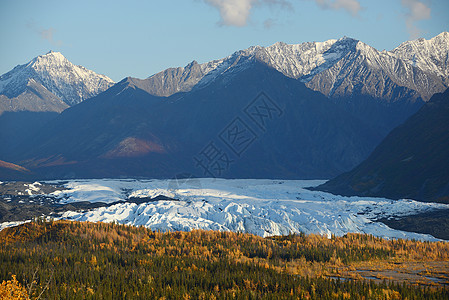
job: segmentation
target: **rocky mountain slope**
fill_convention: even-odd
[[[54,112],[59,113],[70,106],[48,90],[43,85],[31,78],[22,88],[22,92],[18,95],[9,97],[3,94],[0,94],[0,115],[6,112],[20,112],[24,111],[31,112]]]
[[[343,174],[319,187],[317,189],[345,195],[383,196],[395,199],[402,198],[409,198],[427,201],[437,201],[449,203],[449,89],[442,93],[434,95],[428,103],[402,125],[392,131],[366,160],[350,172]]]

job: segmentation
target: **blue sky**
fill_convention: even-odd
[[[310,41],[319,41],[346,36],[358,39],[380,50],[390,50],[407,40],[419,37],[430,38],[444,31],[449,31],[449,0],[223,0],[136,0],[118,1],[80,0],[74,1],[56,0],[0,0],[0,74],[6,73],[16,65],[26,63],[34,57],[52,50],[59,51],[72,62],[108,76],[117,82],[127,76],[145,78],[169,67],[184,66],[193,60],[203,62],[224,57],[238,50],[254,45],[268,46],[278,41],[289,43],[300,43]]]

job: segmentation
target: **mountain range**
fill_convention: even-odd
[[[403,43],[392,51],[379,51],[359,41],[349,38],[292,45],[277,43],[266,48],[258,46],[239,51],[223,59],[200,64],[194,61],[185,67],[168,69],[143,80],[129,77],[114,85],[109,78],[73,65],[59,53],[51,52],[0,76],[0,107],[4,108],[0,120],[0,140],[5,146],[0,149],[0,159],[22,166],[40,178],[109,177],[148,177],[167,178],[183,172],[203,177],[270,178],[330,178],[350,170],[365,159],[389,132],[416,112],[433,94],[444,91],[449,86],[449,34],[445,32],[429,40],[420,39]],[[204,150],[214,150],[226,167],[217,174],[211,174],[197,158],[204,157]],[[246,134],[242,139],[230,131],[245,130]],[[230,145],[230,138],[234,143],[238,137],[241,146]]]
[[[269,177],[292,178],[298,177],[312,178],[333,176],[351,168],[369,154],[380,138],[371,128],[337,106],[320,93],[310,90],[297,80],[289,78],[255,59],[250,66],[229,80],[225,75],[204,88],[186,93],[180,93],[167,97],[154,96],[139,87],[140,81],[128,78],[101,94],[66,110],[24,142],[7,158],[24,166],[53,178],[70,176],[77,177],[106,177],[110,174],[125,177],[170,177],[185,172],[203,177],[212,177],[210,173],[196,167],[195,157],[203,157],[202,152],[210,143],[221,149],[216,151],[227,155],[226,170],[212,175],[224,177],[263,178]],[[264,100],[271,109],[277,108],[271,119],[266,118],[265,128],[260,128],[258,121],[251,120],[251,114],[244,113],[247,107],[260,108]],[[238,140],[238,149],[233,149],[223,141],[229,133],[225,130],[246,131],[243,135],[232,138]]]
[[[323,42],[311,42],[290,45],[280,42],[268,47],[255,46],[244,50],[238,51],[225,58],[201,64],[194,61],[185,67],[167,69],[146,79],[146,90],[153,95],[168,96],[178,92],[187,92],[194,88],[199,88],[211,82],[223,73],[237,72],[247,66],[247,62],[254,58],[272,67],[288,77],[298,79],[308,87],[332,98],[337,98],[355,95],[363,95],[393,101],[406,97],[410,100],[420,97],[426,102],[435,92],[441,92],[447,88],[449,83],[449,63],[448,54],[449,33],[445,32],[429,40],[421,39],[406,42],[391,51],[380,51],[360,41],[346,37],[336,40],[330,40]]]

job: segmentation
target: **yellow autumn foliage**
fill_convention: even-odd
[[[12,280],[5,281],[4,280],[0,286],[0,300],[21,300],[30,299],[26,290],[16,279],[16,275],[12,275]]]

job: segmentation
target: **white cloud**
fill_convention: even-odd
[[[362,8],[358,0],[315,0],[318,6],[319,6],[323,9],[338,10],[343,10],[349,13],[354,16],[357,16]]]
[[[411,38],[417,38],[421,35],[422,31],[421,29],[417,27],[416,22],[427,19],[430,19],[431,15],[431,8],[422,1],[416,0],[401,0],[402,6],[407,10],[406,17],[406,26]]]
[[[39,32],[40,35],[42,39],[46,40],[51,44],[58,47],[62,45],[62,41],[54,39],[54,34],[56,30],[52,27],[51,27],[47,29],[41,29]]]
[[[280,5],[283,7],[291,7],[291,3],[286,0],[202,0],[206,3],[218,9],[220,14],[221,19],[220,23],[224,25],[231,26],[241,27],[246,26],[250,16],[251,10],[254,6],[261,5]]]

